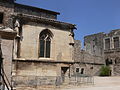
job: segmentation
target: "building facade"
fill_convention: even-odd
[[[60,13],[35,7],[24,5],[18,4],[17,2],[16,4],[14,0],[1,0],[0,3],[0,23],[1,29],[0,33],[2,40],[1,46],[4,60],[4,66],[10,82],[12,81],[12,85],[17,89],[17,87],[27,87],[32,86],[32,87],[36,86],[45,85],[56,85],[56,81],[59,84],[64,83],[66,75],[68,77],[71,75],[70,70],[71,66],[74,62],[73,58],[73,54],[74,46],[73,48],[74,42],[74,34],[73,30],[75,29],[75,25],[73,24],[62,22],[57,20],[57,15],[61,14]]]
[[[119,60],[119,54],[120,42],[119,37],[120,39],[120,30],[118,29],[114,30],[113,30],[108,33],[99,33],[91,35],[85,36],[85,43],[84,41],[85,45],[85,50],[90,53],[96,55],[103,57],[103,61],[105,62],[105,65],[107,65],[111,67],[111,75],[116,76],[116,75],[120,75]]]
[[[75,73],[82,74],[91,76],[95,75],[99,75],[99,72],[102,65],[108,65],[111,67],[112,75],[119,75],[120,73],[119,62],[120,58],[119,55],[120,39],[119,41],[120,34],[120,30],[112,30],[109,34],[101,33],[85,36],[84,39],[84,45],[85,49],[81,51],[81,46],[80,41],[74,40],[74,29],[76,29],[74,24],[63,22],[57,20],[57,17],[60,13],[48,10],[30,6],[18,4],[13,0],[1,0],[0,3],[0,25],[1,49],[0,51],[1,59],[3,59],[3,65],[4,69],[9,81],[17,90],[18,86],[20,89],[27,87],[33,87],[37,88],[38,86],[45,85],[60,85],[60,84],[65,82],[67,76],[67,78],[72,76],[77,74]]]
[[[87,76],[85,75],[90,76],[94,76],[99,75],[101,67],[101,66],[105,64],[104,60],[102,56],[100,56],[90,53],[92,51],[88,51],[88,49],[86,50],[81,49],[81,44],[79,40],[75,40],[74,49],[74,61],[73,70],[74,74],[77,74],[85,76],[83,75]],[[90,50],[92,49],[90,48],[89,48]],[[87,42],[89,42],[88,40]],[[89,45],[91,45],[90,43]]]

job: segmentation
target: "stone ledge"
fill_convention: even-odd
[[[17,59],[13,59],[13,61],[17,61],[30,62],[37,62],[50,63],[62,63],[73,64],[75,62],[73,61],[62,61],[60,60],[56,61],[51,59],[47,60],[49,59],[31,59],[19,58],[15,58]]]

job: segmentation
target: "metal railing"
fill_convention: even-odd
[[[82,75],[75,75],[71,76],[69,81],[70,83],[79,85],[80,84],[94,84],[94,77],[86,75],[80,74]]]

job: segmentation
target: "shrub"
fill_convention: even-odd
[[[111,71],[109,66],[102,66],[100,70],[100,76],[110,76],[111,75]]]

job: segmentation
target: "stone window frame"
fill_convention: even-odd
[[[111,37],[107,37],[103,39],[104,44],[103,42],[104,46],[104,50],[105,50],[109,50],[107,49],[106,49],[105,44],[105,39],[110,39],[110,48],[109,49],[111,49]]]
[[[120,48],[120,36],[118,35],[116,35],[112,37],[112,41],[113,45],[112,48],[116,49],[114,46],[114,38],[117,37],[119,38],[119,47],[117,48]]]
[[[51,42],[52,42],[53,34],[49,29],[44,29],[40,32],[40,34],[39,34],[39,50],[38,50],[39,52],[38,53],[39,58],[50,58],[51,57]],[[41,48],[41,41],[44,41],[44,46],[43,47],[45,48],[43,49],[43,57],[42,54],[41,54],[42,50],[41,50],[42,48]],[[44,36],[46,34],[47,36],[44,37],[44,40],[41,39],[41,35],[43,33]],[[49,42],[49,45],[46,43]],[[47,45],[49,46],[49,48],[47,47]],[[46,39],[49,38],[49,40]],[[49,50],[46,49],[48,48]],[[49,51],[49,52],[48,52]],[[48,53],[48,54],[47,53]],[[48,55],[48,56],[47,56]]]

